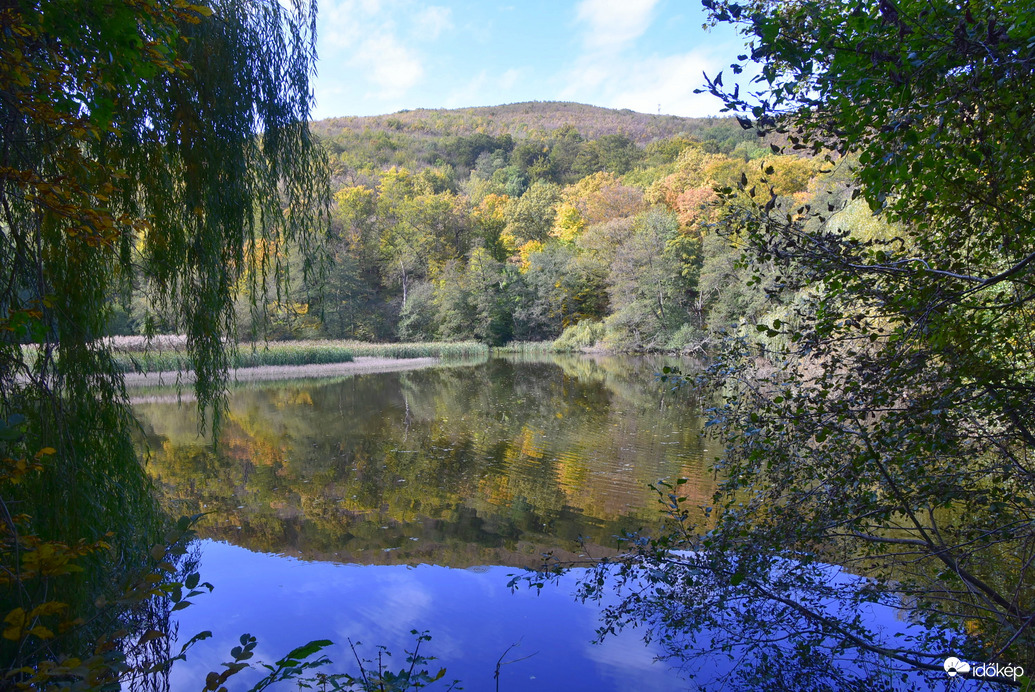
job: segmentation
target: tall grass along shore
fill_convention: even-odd
[[[472,341],[462,342],[390,343],[379,344],[353,341],[312,341],[242,343],[238,345],[232,361],[233,368],[244,368],[285,365],[310,365],[351,362],[358,357],[371,357],[397,359],[423,358],[456,359],[487,355],[488,346]],[[151,373],[156,372],[189,371],[192,367],[186,352],[185,338],[176,336],[163,336],[149,339],[142,337],[118,337],[111,339],[116,364],[125,372]]]

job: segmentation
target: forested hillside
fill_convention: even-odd
[[[581,104],[546,102],[451,110],[424,110],[406,111],[384,116],[333,118],[313,123],[313,130],[328,146],[336,174],[345,178],[358,173],[376,173],[395,165],[414,171],[430,167],[450,167],[457,183],[468,177],[478,164],[479,155],[487,154],[479,172],[491,174],[497,168],[515,167],[507,175],[516,179],[511,192],[539,178],[566,185],[601,169],[621,174],[638,167],[650,167],[665,158],[660,142],[670,140],[668,151],[681,139],[700,142],[711,152],[751,157],[760,151],[757,138],[731,118],[690,118],[648,115],[627,110],[620,111]],[[497,161],[493,171],[485,171],[491,161]]]
[[[327,151],[333,176],[331,221],[322,280],[293,284],[291,295],[257,306],[273,318],[270,336],[280,338],[323,336],[377,341],[478,339],[490,344],[561,339],[557,346],[573,348],[596,346],[629,350],[697,350],[707,343],[713,332],[757,319],[767,296],[760,286],[748,287],[735,264],[735,243],[711,230],[717,220],[734,214],[735,200],[718,206],[714,188],[733,187],[744,181],[791,204],[808,202],[821,171],[812,159],[778,154],[732,119],[694,119],[654,116],[569,104],[518,104],[504,107],[453,111],[417,111],[373,118],[336,119],[315,124]],[[144,292],[137,291],[115,331],[139,331],[150,311]],[[254,248],[263,257],[273,254],[289,266],[300,264],[290,247]],[[238,309],[244,331],[261,322],[243,300]],[[158,329],[176,329],[158,315]],[[769,183],[759,182],[767,169]]]
[[[587,138],[594,139],[607,135],[621,134],[641,145],[679,134],[689,134],[700,139],[746,141],[743,131],[732,118],[692,118],[669,115],[652,115],[624,109],[618,110],[571,102],[526,102],[493,106],[453,109],[415,109],[379,116],[330,118],[312,123],[312,132],[324,138],[333,137],[347,131],[358,133],[370,130],[407,133],[412,136],[441,137],[483,133],[493,135],[509,134],[516,138],[540,136],[568,126],[573,127]]]

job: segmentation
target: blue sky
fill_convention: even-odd
[[[712,74],[727,67],[742,50],[742,42],[728,27],[703,31],[704,14],[698,0],[513,0],[499,3],[468,0],[319,0],[318,73],[314,86],[317,101],[314,118],[391,113],[402,109],[483,106],[534,100],[564,100],[644,112],[694,116],[718,114],[719,102],[709,95],[692,93],[703,82],[702,71]]]

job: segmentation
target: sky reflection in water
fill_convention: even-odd
[[[421,650],[439,658],[428,669],[447,668],[446,680],[460,679],[466,690],[494,689],[494,663],[514,644],[504,660],[517,661],[501,667],[501,690],[674,690],[687,686],[670,664],[654,661],[654,651],[643,646],[638,633],[630,630],[599,645],[591,643],[597,623],[597,605],[577,603],[572,596],[576,574],[540,592],[506,588],[514,568],[459,569],[436,566],[368,566],[313,562],[253,552],[221,542],[201,541],[202,574],[217,587],[183,612],[178,621],[181,640],[207,628],[215,635],[189,654],[187,661],[172,668],[172,689],[201,689],[207,671],[218,670],[242,632],[258,636],[257,658],[272,662],[295,646],[324,637],[337,644],[326,652],[337,664],[327,671],[357,671],[346,641],[363,641],[362,654],[374,656],[374,645],[380,643],[392,650],[394,669],[404,666],[404,649],[413,648],[412,629],[429,630],[433,639]]]

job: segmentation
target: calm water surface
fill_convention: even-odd
[[[361,651],[372,655],[378,643],[396,652],[397,670],[413,642],[411,629],[428,630],[434,639],[423,648],[468,690],[495,689],[494,670],[502,656],[500,690],[662,690],[687,688],[688,684],[632,631],[593,645],[598,607],[571,598],[578,572],[540,593],[508,590],[509,575],[541,563],[545,552],[563,560],[613,551],[617,534],[658,524],[658,508],[650,483],[687,476],[690,498],[705,504],[714,489],[692,391],[671,392],[653,376],[674,359],[570,357],[494,358],[482,363],[319,381],[253,385],[234,390],[218,447],[199,437],[193,403],[178,405],[170,394],[138,395],[136,409],[151,451],[148,467],[175,513],[208,512],[199,528],[201,572],[217,589],[183,612],[178,622],[182,639],[207,628],[215,634],[173,671],[173,689],[202,687],[205,672],[218,669],[243,632],[259,637],[259,658],[272,661],[306,640],[328,638],[337,644],[328,654],[346,670],[355,670],[347,639],[364,642]]]

